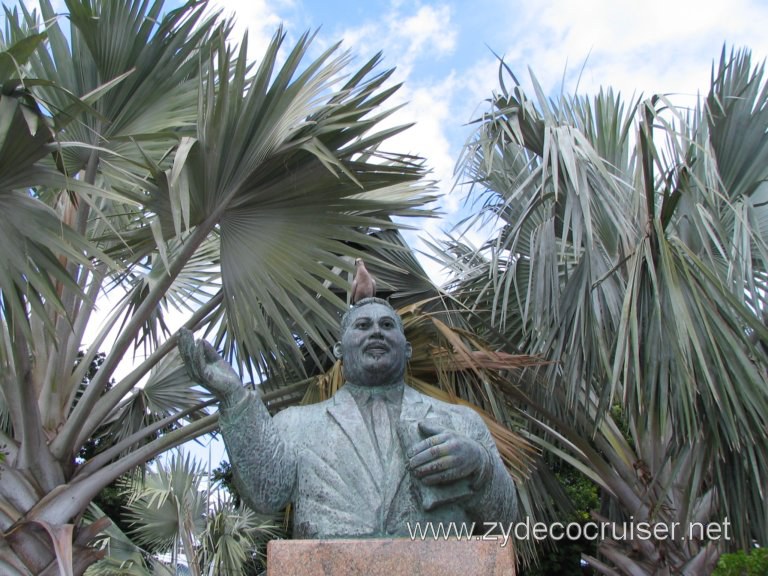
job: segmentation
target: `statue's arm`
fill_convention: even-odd
[[[291,499],[296,481],[297,473],[297,459],[295,451],[288,441],[281,436],[262,401],[256,394],[246,392],[237,404],[222,403],[219,421],[222,434],[233,470],[236,485],[245,502],[253,509],[263,513],[276,512],[285,507]]]
[[[229,364],[225,362],[208,342],[201,340],[196,342],[190,330],[182,329],[179,334],[179,351],[190,377],[208,390],[219,400],[220,416],[220,427],[233,469],[236,484],[244,500],[257,511],[268,513],[280,510],[289,502],[296,482],[297,457],[289,442],[281,435],[260,398],[243,387],[239,377]]]
[[[468,408],[468,434],[480,443],[485,450],[485,459],[478,475],[472,483],[474,494],[465,501],[464,507],[477,521],[507,523],[515,521],[517,516],[518,500],[516,487],[513,480],[502,461],[492,437],[487,427],[480,416],[472,410]]]

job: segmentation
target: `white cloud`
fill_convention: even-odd
[[[413,127],[392,139],[387,146],[389,150],[412,153],[424,156],[442,195],[437,207],[444,216],[438,219],[426,219],[418,223],[419,232],[406,232],[406,239],[413,249],[427,253],[432,251],[425,243],[433,238],[444,238],[443,231],[448,230],[467,212],[460,206],[462,195],[451,191],[455,180],[454,169],[462,145],[470,129],[464,126],[478,110],[478,103],[488,97],[497,77],[497,63],[490,58],[479,69],[474,62],[468,70],[459,70],[449,58],[456,52],[460,23],[454,21],[452,11],[446,6],[414,6],[395,2],[393,11],[385,18],[344,31],[344,45],[360,55],[384,48],[386,60],[397,66],[396,80],[406,82],[393,99],[392,104],[407,104],[388,121],[392,124],[416,123]],[[429,258],[419,258],[430,278],[438,283],[447,280],[446,271]],[[470,231],[471,239],[479,245],[485,237],[484,231]],[[431,64],[437,58],[440,65]]]
[[[450,55],[456,47],[457,28],[452,19],[452,12],[449,6],[440,4],[417,6],[395,2],[391,11],[378,18],[341,31],[345,46],[361,54],[369,54],[384,49],[390,58],[395,57],[399,78],[409,78],[415,64],[421,59],[429,58],[444,58]]]
[[[397,24],[395,30],[400,36],[409,39],[409,51],[419,55],[425,46],[432,48],[440,55],[449,54],[455,49],[456,33],[451,24],[451,12],[449,6],[422,6],[415,15],[406,18]]]
[[[402,108],[387,121],[387,125],[397,125],[415,123],[410,128],[390,139],[386,146],[387,150],[416,154],[427,158],[430,171],[430,179],[438,181],[440,190],[444,195],[437,208],[444,213],[452,213],[456,211],[457,196],[447,195],[453,179],[454,151],[446,130],[454,123],[451,107],[451,94],[455,93],[457,82],[455,76],[451,75],[434,84],[405,83],[393,104],[407,102],[406,106]],[[414,249],[428,251],[421,239],[431,236],[441,236],[440,229],[446,225],[444,219],[426,219],[418,223],[420,234],[407,234],[408,242]],[[434,280],[444,279],[436,263],[422,259],[422,263]]]
[[[64,14],[69,13],[64,0],[51,0],[51,6],[53,10],[56,14]],[[38,0],[22,0],[22,4],[30,11],[35,10],[40,14],[40,5]]]
[[[453,120],[450,108],[450,96],[456,89],[456,78],[452,75],[435,84],[404,86],[400,98],[408,101],[407,105],[400,111],[395,119],[399,123],[415,122],[414,126],[392,139],[388,147],[395,150],[429,156],[431,168],[435,177],[443,181],[451,181],[454,161],[448,138],[445,129]]]
[[[284,0],[269,2],[265,0],[212,0],[211,9],[220,9],[225,17],[235,16],[235,25],[231,38],[238,43],[242,40],[244,32],[248,31],[248,52],[250,60],[260,60],[279,25],[284,22],[280,15],[280,10],[292,5],[292,0]]]
[[[544,3],[520,3],[520,11],[512,18],[506,59],[531,67],[547,91],[558,90],[566,68],[566,92],[574,90],[584,61],[586,65],[578,87],[580,92],[595,93],[600,86],[613,86],[629,96],[635,91],[644,93],[665,92],[692,94],[707,87],[711,62],[718,57],[724,41],[734,47],[749,46],[760,59],[768,53],[768,6],[762,3],[737,0],[727,3],[702,3],[695,0],[647,0],[643,3],[606,0],[557,0]]]
[[[448,57],[456,47],[457,27],[453,20],[449,5],[432,5],[414,6],[394,1],[393,8],[385,17],[375,21],[369,21],[343,32],[344,46],[362,56],[385,48],[385,59],[397,66],[395,79],[406,83],[392,99],[392,105],[408,103],[388,120],[388,124],[394,125],[415,122],[415,126],[391,140],[386,148],[403,152],[408,152],[428,157],[433,177],[441,182],[441,189],[446,190],[451,186],[455,152],[448,137],[447,129],[456,123],[451,105],[458,87],[456,77],[452,74],[434,79],[413,77],[414,68],[430,59]]]

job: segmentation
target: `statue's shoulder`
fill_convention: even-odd
[[[427,403],[430,407],[430,412],[434,415],[443,415],[456,422],[462,422],[465,424],[461,428],[469,427],[474,428],[479,427],[484,429],[485,425],[481,417],[475,410],[468,406],[460,404],[453,404],[424,394],[413,389],[405,395],[406,401]]]
[[[464,413],[467,411],[474,413],[474,410],[464,405],[450,403],[428,395],[421,392],[409,386],[406,386],[404,396],[404,401],[417,402],[425,402],[429,404],[434,408],[438,408],[442,410],[453,412]]]
[[[331,405],[333,398],[314,404],[292,406],[284,409],[274,415],[273,419],[276,421],[284,420],[289,421],[300,421],[305,422],[308,420],[324,416],[329,405]]]

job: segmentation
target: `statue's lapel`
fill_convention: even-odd
[[[400,416],[399,433],[401,440],[401,457],[390,462],[388,476],[394,479],[394,482],[390,482],[386,500],[389,507],[393,498],[397,495],[408,473],[406,452],[409,447],[404,441],[404,437],[412,435],[407,432],[408,428],[413,430],[413,426],[427,417],[431,409],[430,403],[424,401],[423,396],[408,386],[404,387]]]
[[[429,403],[424,401],[423,396],[410,387],[405,385],[403,393],[400,418],[401,421],[420,421],[424,419],[430,411],[431,407]]]
[[[348,390],[342,387],[333,397],[335,401],[330,404],[327,410],[331,417],[343,431],[351,445],[353,446],[358,458],[375,486],[380,487],[383,471],[367,427],[360,412],[356,402]]]

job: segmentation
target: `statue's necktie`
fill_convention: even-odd
[[[383,395],[376,395],[372,397],[371,415],[373,426],[373,431],[378,448],[381,461],[388,462],[391,445],[392,435],[391,425],[387,406],[387,398]]]

